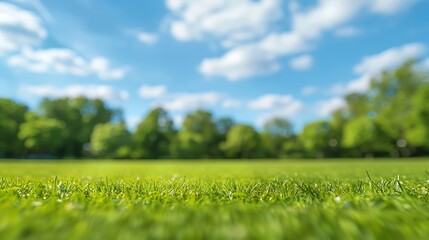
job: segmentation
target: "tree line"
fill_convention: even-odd
[[[329,119],[312,122],[306,125],[300,133],[295,133],[291,122],[283,118],[274,118],[266,122],[260,130],[250,125],[236,123],[232,118],[215,118],[211,112],[199,109],[187,114],[180,128],[176,128],[168,112],[162,108],[152,109],[142,120],[134,131],[129,131],[125,125],[121,110],[112,108],[100,99],[74,98],[44,99],[35,111],[30,111],[28,107],[9,99],[0,99],[0,157],[11,158],[101,158],[124,159],[213,159],[236,158],[327,158],[354,157],[404,157],[429,155],[429,81],[428,72],[420,69],[417,61],[409,61],[396,69],[384,72],[372,80],[370,88],[364,92],[346,94],[345,98],[346,106],[333,112]]]

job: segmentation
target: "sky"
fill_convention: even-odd
[[[35,109],[43,98],[75,97],[102,98],[112,107],[123,109],[128,126],[133,129],[150,109],[159,106],[165,107],[179,127],[187,113],[199,108],[212,111],[215,117],[232,117],[238,122],[260,126],[272,117],[283,117],[291,120],[298,130],[311,121],[328,118],[333,111],[344,106],[343,96],[351,92],[365,91],[369,86],[370,79],[377,76],[381,71],[394,68],[411,58],[420,60],[420,66],[429,69],[429,0],[224,0],[51,0],[0,0],[0,97],[11,98]]]

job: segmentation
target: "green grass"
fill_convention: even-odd
[[[0,239],[152,239],[156,238],[193,239],[426,239],[429,235],[429,159],[392,161],[341,160],[335,161],[272,161],[242,162],[238,161],[200,162],[115,162],[111,161],[69,162],[30,161],[24,162],[0,162]]]

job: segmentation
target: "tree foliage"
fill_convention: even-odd
[[[23,144],[18,137],[19,129],[20,125],[25,121],[25,116],[28,110],[26,106],[15,102],[11,100],[7,99],[0,98],[0,155],[3,154],[8,157],[18,156],[23,149]]]
[[[62,146],[66,143],[69,136],[69,133],[64,123],[60,121],[55,119],[45,118],[40,118],[36,116],[29,115],[27,121],[21,125],[20,130],[18,135],[20,140],[22,140],[26,149],[31,153],[48,153],[52,154],[56,156],[60,156],[61,154],[59,151]]]
[[[108,108],[104,102],[100,99],[89,99],[80,97],[78,98],[63,98],[51,100],[47,99],[43,100],[40,106],[41,115],[46,118],[56,119],[63,122],[66,126],[69,132],[73,133],[68,139],[67,144],[63,146],[62,152],[66,155],[72,155],[80,158],[83,155],[84,145],[90,142],[90,137],[94,128],[97,124],[110,122],[119,114],[118,111]]]
[[[136,130],[134,134],[134,139],[136,144],[138,148],[138,156],[142,158],[153,159],[160,158],[164,158],[168,157],[169,153],[169,147],[170,143],[173,139],[175,133],[173,120],[169,116],[165,110],[161,108],[156,108],[151,110],[144,120],[138,125]]]
[[[227,140],[221,144],[222,151],[223,149],[228,156],[234,158],[250,158],[258,156],[258,151],[260,143],[259,135],[253,127],[248,125],[236,125],[227,133]]]
[[[407,120],[407,133],[406,138],[409,142],[417,147],[422,149],[429,150],[429,84],[417,90],[414,96],[411,100],[413,107],[409,116]]]
[[[300,136],[300,140],[301,140],[304,147],[308,154],[312,157],[317,157],[321,158],[325,157],[327,152],[329,152],[329,147],[330,147],[329,143],[331,139],[332,128],[329,122],[325,121],[318,121],[309,124],[305,126]]]
[[[160,108],[152,109],[131,133],[126,127],[120,111],[112,108],[101,99],[74,98],[44,99],[38,108],[30,112],[26,106],[8,99],[0,99],[0,157],[18,157],[24,155],[26,151],[31,154],[50,154],[59,157],[90,157],[84,153],[91,153],[97,157],[154,159],[161,158],[252,158],[263,157],[267,158],[294,157],[359,157],[420,156],[429,155],[429,80],[428,71],[423,71],[416,61],[408,61],[396,69],[385,71],[373,76],[369,89],[344,95],[345,106],[333,112],[329,118],[308,123],[301,129],[295,129],[288,119],[274,118],[267,121],[259,130],[248,125],[236,124],[232,118],[225,117],[217,118],[210,112],[199,109],[187,114],[182,125],[177,130],[167,110]]]
[[[128,131],[123,123],[115,124],[107,123],[96,125],[91,138],[91,151],[95,156],[103,158],[130,158],[131,154],[132,137],[130,132]]]
[[[262,150],[264,155],[271,158],[275,158],[283,155],[284,145],[287,141],[291,141],[293,137],[293,126],[291,122],[286,119],[278,117],[275,117],[265,122],[263,126],[263,130],[260,137],[262,141],[261,140],[261,144]]]
[[[175,141],[171,149],[173,156],[181,158],[181,157],[188,158],[208,158],[213,157],[219,154],[217,139],[218,134],[215,122],[211,113],[203,110],[197,110],[187,115],[183,123],[181,131],[179,132]]]

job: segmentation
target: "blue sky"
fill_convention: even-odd
[[[239,121],[259,126],[268,119],[279,116],[291,119],[298,129],[310,121],[327,117],[335,109],[344,106],[343,95],[355,91],[363,91],[368,88],[369,79],[384,69],[394,68],[409,58],[420,58],[422,67],[429,68],[429,0],[312,0],[301,1],[261,0],[156,0],[149,1],[79,0],[67,1],[45,0],[0,1],[0,97],[8,97],[35,107],[43,97],[83,96],[104,98],[112,107],[121,107],[131,129],[154,106],[164,106],[179,125],[186,112],[201,108],[213,111],[216,117],[229,116]]]

